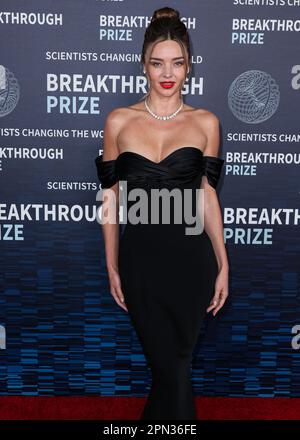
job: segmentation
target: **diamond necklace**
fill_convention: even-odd
[[[154,113],[149,107],[147,101],[147,97],[144,101],[147,111],[155,118],[159,120],[168,120],[174,118],[182,108],[183,106],[183,99],[181,99],[181,103],[179,107],[175,112],[170,115],[166,116],[161,116]]]

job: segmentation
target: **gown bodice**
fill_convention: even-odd
[[[125,191],[121,182],[120,195],[121,206],[125,206],[125,211],[129,213],[136,202],[136,198],[129,198],[128,194],[133,190],[139,189],[151,196],[147,198],[146,212],[148,216],[146,220],[153,224],[147,227],[156,228],[156,222],[160,225],[164,223],[162,211],[153,201],[151,190],[158,190],[165,189],[171,194],[174,190],[180,193],[181,210],[188,206],[193,216],[200,212],[197,208],[198,193],[203,175],[207,177],[209,185],[216,189],[219,180],[224,159],[213,156],[205,156],[199,148],[190,146],[179,148],[157,163],[136,152],[130,151],[124,151],[114,160],[103,160],[103,156],[99,156],[95,159],[98,175],[102,189],[109,188],[119,181],[126,181],[126,187]],[[171,197],[170,206],[165,202],[164,207],[168,209],[169,220],[168,224],[172,224],[179,228],[184,227],[188,224],[181,217],[177,226],[175,203]],[[137,225],[131,225],[129,229],[133,228],[137,229],[145,227]],[[153,214],[157,216],[155,221],[149,221]],[[168,233],[172,236],[173,230],[168,227]]]
[[[220,177],[224,159],[213,156],[205,156],[199,148],[191,146],[187,146],[176,149],[159,162],[155,162],[136,152],[130,151],[123,151],[116,159],[108,160],[104,160],[102,155],[96,157],[95,161],[97,169],[97,173],[103,189],[111,187],[120,180],[126,180],[129,189],[136,187],[147,189],[164,187],[169,189],[177,187],[186,187],[192,185],[200,186],[202,175],[206,176],[210,185],[214,188],[216,188]]]

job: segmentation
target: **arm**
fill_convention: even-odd
[[[105,247],[106,262],[108,273],[109,274],[113,271],[118,271],[117,261],[119,242],[119,182],[117,182],[107,190],[112,191],[113,189],[116,203],[109,203],[108,208],[111,212],[105,214],[108,214],[110,218],[116,218],[116,223],[114,224],[109,222],[101,224]],[[115,160],[119,154],[117,143],[118,111],[116,109],[109,113],[105,121],[104,128],[103,155],[103,160]],[[106,199],[106,189],[103,189],[103,203],[106,203],[106,200],[112,201],[112,198]]]
[[[118,267],[119,239],[119,182],[117,179],[116,183],[111,182],[103,190],[102,217],[108,217],[108,221],[104,220],[101,224],[105,247],[106,264],[108,273],[111,293],[118,305],[125,310],[128,311],[124,301],[124,296],[122,290]],[[117,137],[120,130],[122,118],[118,108],[109,113],[105,121],[104,128],[103,161],[115,161],[119,155],[119,151],[117,143]],[[113,223],[110,219],[114,219]]]
[[[215,252],[219,270],[224,269],[228,270],[228,263],[226,251],[224,243],[223,228],[222,216],[218,197],[215,188],[209,184],[207,177],[203,176],[200,188],[204,189],[204,228],[211,240]],[[219,155],[219,145],[220,141],[219,128],[219,119],[213,114],[211,113],[206,116],[205,124],[205,128],[207,139],[207,143],[204,151],[204,155],[218,157]]]
[[[212,310],[214,316],[223,306],[228,296],[228,278],[229,266],[224,241],[222,216],[219,202],[215,187],[217,184],[211,185],[206,175],[203,175],[200,187],[204,189],[204,229],[210,238],[217,260],[219,271],[215,283],[215,289],[214,294],[207,309],[207,313]],[[220,140],[219,129],[219,120],[214,114],[209,112],[206,116],[204,125],[207,139],[207,143],[204,152],[204,156],[218,157]]]

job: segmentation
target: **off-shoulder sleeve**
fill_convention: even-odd
[[[203,173],[207,178],[208,182],[212,187],[216,188],[221,174],[222,167],[225,161],[226,160],[213,156],[203,156]]]
[[[97,174],[101,184],[102,189],[107,188],[108,188],[112,186],[118,181],[117,166],[116,160],[103,160],[103,156],[102,155],[95,157],[95,161],[97,169]]]

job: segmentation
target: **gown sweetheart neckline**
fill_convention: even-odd
[[[190,149],[198,151],[203,157],[214,157],[218,159],[217,157],[213,156],[205,156],[203,155],[203,151],[199,148],[194,146],[183,146],[174,150],[158,162],[154,161],[151,159],[137,152],[127,150],[120,153],[116,159],[104,160],[102,159],[103,162],[113,162],[118,160],[122,155],[127,154],[132,154],[138,156],[151,163],[155,165],[159,165],[181,150],[186,149]],[[103,155],[99,156],[102,157]]]

